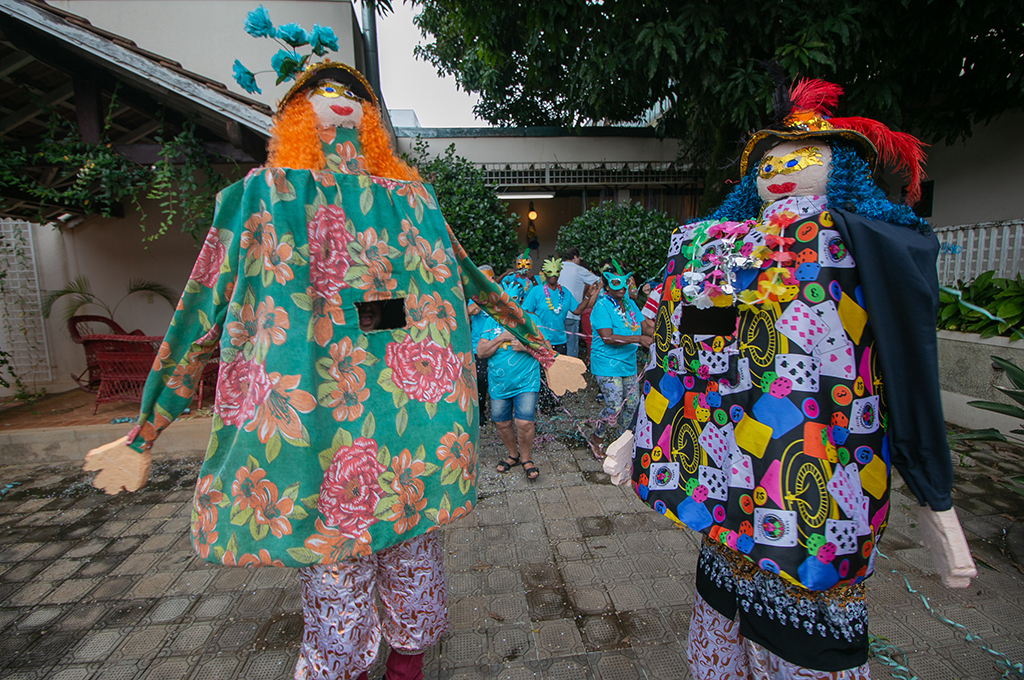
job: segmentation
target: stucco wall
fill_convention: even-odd
[[[180,62],[184,68],[226,84],[231,90],[254,98],[274,107],[276,98],[285,94],[284,85],[275,88],[273,73],[262,74],[256,81],[264,93],[249,96],[233,81],[232,64],[236,58],[253,72],[270,70],[270,57],[282,47],[274,40],[252,38],[242,30],[246,14],[260,3],[267,8],[275,25],[296,22],[309,31],[314,23],[331,26],[338,37],[339,51],[330,53],[330,57],[361,69],[363,64],[362,41],[356,38],[358,28],[351,2],[342,0],[195,0],[51,0],[50,4],[88,19],[92,24],[135,41],[140,47]]]
[[[1024,165],[1020,162],[1024,155],[1024,112],[1018,110],[1004,114],[986,126],[976,126],[973,135],[966,141],[950,146],[940,143],[928,148],[927,176],[936,182],[932,217],[928,218],[934,226],[945,226],[1024,218]]]
[[[79,275],[87,277],[93,293],[113,308],[122,298],[129,280],[140,279],[161,283],[180,296],[199,251],[199,244],[175,227],[154,241],[144,241],[145,235],[155,233],[162,217],[157,202],[144,200],[140,203],[145,214],[146,233],[140,227],[140,215],[130,203],[125,205],[127,216],[122,219],[96,217],[70,229],[42,225],[34,227],[33,233],[40,288],[43,292],[62,288]],[[76,387],[69,375],[81,373],[85,367],[84,349],[70,340],[63,317],[68,297],[56,303],[50,318],[44,321],[54,382],[32,386],[53,393]],[[139,328],[147,335],[165,335],[174,308],[158,296],[137,293],[126,299],[117,308],[113,319],[128,332]],[[246,168],[218,167],[219,171],[230,176],[245,172]],[[100,307],[85,306],[77,313],[106,315]],[[204,236],[209,225],[204,225],[201,230]],[[0,389],[0,397],[7,395]]]
[[[968,402],[977,400],[1016,404],[992,385],[1013,387],[1002,370],[993,367],[992,356],[1008,359],[1024,369],[1024,341],[1011,341],[1006,338],[982,338],[978,335],[938,330],[938,351],[940,383],[945,420],[964,427],[980,429],[994,427],[1006,433],[1021,426],[1021,420],[969,406]]]

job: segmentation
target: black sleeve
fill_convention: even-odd
[[[942,413],[938,372],[936,329],[938,290],[936,266],[939,244],[934,234],[925,236],[914,228],[865,218],[856,214],[836,209],[830,211],[837,230],[850,249],[858,268],[866,308],[879,355],[888,414],[887,429],[891,459],[920,503],[938,512],[951,508],[952,466]]]

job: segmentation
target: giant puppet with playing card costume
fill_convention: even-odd
[[[846,670],[851,678],[867,676],[867,626],[863,581],[870,576],[888,517],[891,468],[895,465],[922,506],[926,535],[949,584],[965,586],[974,569],[951,504],[952,471],[939,399],[935,332],[937,239],[908,206],[891,203],[871,178],[877,164],[886,164],[908,172],[907,204],[918,199],[923,155],[919,141],[869,119],[831,117],[842,88],[822,81],[804,80],[777,95],[778,123],[753,135],[741,156],[742,181],[708,218],[681,226],[671,237],[666,278],[657,315],[632,448],[613,445],[605,467],[621,478],[631,453],[632,482],[639,496],[658,512],[703,534],[688,657],[695,678],[745,677],[758,668],[787,668],[805,678]]]
[[[271,132],[269,163],[219,193],[215,218],[146,383],[138,424],[126,439],[89,453],[86,468],[101,470],[94,483],[112,493],[140,488],[148,475],[149,450],[161,432],[189,405],[205,363],[219,353],[220,366],[211,435],[192,507],[191,539],[200,557],[222,565],[300,567],[306,627],[296,677],[343,678],[360,676],[373,661],[382,631],[395,653],[388,661],[388,678],[415,677],[422,649],[434,643],[447,626],[441,549],[435,530],[469,513],[476,501],[478,404],[466,298],[472,299],[521,340],[546,367],[553,359],[539,332],[509,297],[473,265],[443,220],[432,188],[398,158],[381,123],[376,95],[358,71],[338,62],[309,63],[292,50],[274,61],[280,80],[295,80],[280,103]],[[255,36],[282,39],[294,48],[309,43],[317,55],[337,45],[329,28],[317,26],[308,34],[294,24],[274,28],[262,6],[249,14],[245,29]],[[252,74],[236,63],[238,83],[254,92]],[[375,613],[375,587],[385,605],[384,631]]]

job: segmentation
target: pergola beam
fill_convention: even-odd
[[[73,83],[67,82],[45,95],[36,103],[28,105],[0,120],[0,136],[39,115],[46,107],[63,101],[72,96],[74,89]]]

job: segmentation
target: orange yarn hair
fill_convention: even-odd
[[[325,166],[325,160],[317,130],[318,123],[312,105],[302,93],[297,93],[273,119],[267,167],[315,170],[322,170]],[[384,129],[375,106],[369,102],[362,102],[363,114],[358,130],[358,137],[368,172],[376,176],[407,181],[421,181],[420,174],[397,157],[389,137]]]

